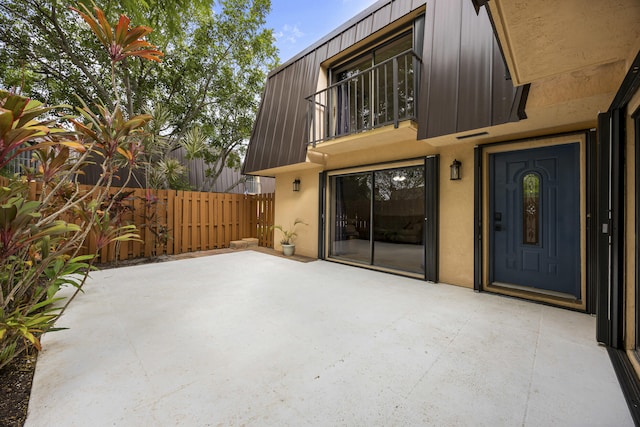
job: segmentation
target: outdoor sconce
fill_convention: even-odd
[[[293,182],[293,191],[295,192],[299,192],[300,190],[300,179],[295,179]]]
[[[454,159],[454,160],[450,166],[450,180],[460,180],[461,178],[461,162],[456,159]]]

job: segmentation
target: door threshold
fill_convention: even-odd
[[[334,262],[347,265],[366,269],[374,271],[378,271],[417,279],[423,280],[427,280],[425,277],[425,273],[418,273],[384,267],[376,266],[374,265],[356,262],[338,257],[335,256],[331,257],[331,256],[324,259],[327,261]]]
[[[573,295],[556,291],[548,290],[520,285],[498,282],[492,282],[490,286],[501,288],[505,288],[522,291],[530,293],[539,294],[573,302],[577,302],[581,301]]]

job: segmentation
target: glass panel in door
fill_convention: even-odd
[[[371,190],[371,180],[373,175],[369,172],[331,177],[330,183],[331,191],[330,240],[329,256],[349,261],[369,264],[371,257],[370,232]]]
[[[397,58],[397,86],[393,79],[394,61],[389,61],[375,69],[374,76],[375,120],[375,125],[380,125],[392,122],[394,118],[394,89],[398,89],[398,118],[408,118],[413,116],[414,79],[413,74],[413,56],[409,53]],[[378,65],[404,52],[412,49],[413,43],[412,33],[408,33],[375,50],[374,55],[374,64]]]
[[[373,265],[386,268],[416,273],[424,273],[424,236],[423,229],[425,214],[425,179],[424,166],[415,166],[378,171],[374,172],[374,211],[373,226],[374,250]]]
[[[335,135],[345,135],[371,126],[370,119],[371,77],[369,73],[357,75],[360,73],[371,68],[372,64],[372,56],[368,54],[339,68],[333,72],[333,83],[339,83],[334,89],[335,104],[336,108],[331,110],[335,111]]]

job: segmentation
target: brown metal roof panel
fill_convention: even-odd
[[[258,156],[255,159],[255,163],[256,169],[260,169],[264,165],[269,164],[274,154],[273,133],[276,125],[277,115],[277,109],[279,104],[280,92],[280,73],[267,80],[268,90],[265,94],[266,102],[262,110],[263,116],[260,125],[260,135],[255,141],[259,148],[257,152]]]
[[[341,34],[341,50],[344,50],[350,47],[355,43],[356,39],[356,25],[353,25],[353,26],[346,30]]]
[[[245,172],[249,173],[264,169],[305,161],[306,149],[306,121],[307,107],[305,97],[314,92],[316,87],[319,70],[318,56],[315,52],[311,52],[281,72],[270,77],[268,81],[269,90],[265,91],[265,96],[271,99],[263,105],[261,112],[266,118],[257,124],[263,130],[257,130],[251,140],[245,168]]]
[[[336,37],[329,41],[327,44],[328,51],[327,54],[328,57],[331,57],[337,54],[341,51],[341,38],[340,36],[336,36]]]
[[[288,83],[290,88],[289,93],[287,119],[283,131],[286,132],[286,136],[282,138],[283,142],[283,147],[287,152],[282,154],[288,161],[286,164],[296,163],[304,161],[306,151],[304,130],[306,126],[306,113],[307,113],[305,97],[312,92],[308,92],[310,84],[312,70],[311,69],[315,58],[315,54],[309,54],[299,61],[293,67],[295,71]],[[304,152],[300,149],[305,148]]]
[[[271,143],[271,148],[268,161],[271,165],[274,161],[279,163],[283,156],[280,148],[286,143],[285,138],[285,133],[290,124],[291,117],[287,115],[287,110],[289,106],[291,95],[291,88],[295,83],[289,79],[296,76],[295,67],[299,62],[293,65],[294,70],[289,70],[285,73],[281,73],[274,77],[276,80],[274,89],[275,103],[271,112],[273,119],[270,121],[267,136],[268,140],[276,143]]]
[[[373,15],[369,15],[369,16],[365,18],[357,24],[356,29],[356,42],[360,41],[372,34]]]
[[[427,0],[413,0],[411,8],[411,10],[414,10],[426,4],[427,2]]]
[[[260,115],[256,127],[256,136],[251,139],[258,142],[257,144],[253,144],[253,148],[256,148],[256,155],[251,157],[255,166],[262,164],[265,160],[266,162],[265,153],[269,147],[263,143],[267,138],[267,132],[269,128],[269,124],[275,99],[273,92],[275,84],[275,80],[268,79],[266,83],[266,89],[263,97],[264,101],[259,111]]]
[[[372,33],[381,29],[387,25],[391,22],[391,6],[390,2],[374,12],[373,17]]]
[[[253,127],[244,161],[242,167],[242,172],[244,173],[249,170],[258,170],[253,167],[255,160],[258,156],[258,144],[251,142],[257,140],[257,136],[261,128],[260,125],[262,119],[265,101],[265,96],[267,83],[263,92],[259,107],[256,114],[256,118],[254,122]]]
[[[391,22],[401,18],[405,15],[409,13],[412,9],[411,10],[412,2],[409,0],[394,0],[391,4]]]
[[[460,34],[462,11],[462,0],[449,0],[435,4],[434,30],[432,46],[432,51],[429,99],[429,114],[427,126],[427,136],[431,137],[455,133],[457,122],[457,103],[459,86]]]
[[[260,107],[252,136],[250,142],[245,160],[244,171],[248,173],[265,168],[271,161],[274,142],[271,136],[272,131],[275,127],[277,103],[279,96],[278,92],[280,80],[280,73],[267,79],[261,107]]]
[[[461,44],[459,86],[457,132],[490,126],[492,121],[492,75],[493,37],[488,37],[493,31],[485,9],[480,10],[480,16],[476,15],[474,8],[468,6],[463,8],[462,13]]]
[[[330,57],[328,54],[328,44],[325,44],[316,49],[315,53],[316,57],[315,60],[317,64],[321,64]],[[317,72],[320,73],[320,70],[318,66]],[[312,92],[314,93],[317,91],[315,90]]]
[[[417,102],[417,114],[418,128],[417,135],[418,139],[424,139],[428,137],[427,133],[429,113],[429,104],[431,84],[432,44],[434,30],[435,12],[432,1],[427,7],[425,12],[424,33],[424,39],[422,52],[418,52],[422,58],[422,62],[420,70],[420,79],[419,94]]]
[[[299,75],[306,76],[295,86],[299,89],[296,95],[295,109],[295,120],[296,126],[292,128],[291,134],[292,138],[290,146],[290,157],[300,162],[305,160],[307,149],[309,122],[308,124],[308,102],[305,98],[317,90],[318,79],[320,71],[320,65],[323,60],[323,52],[318,52],[315,54],[306,56],[304,61],[301,61]]]
[[[305,60],[297,61],[287,75],[281,75],[280,97],[278,107],[276,127],[273,132],[271,138],[274,147],[270,164],[276,166],[299,162],[300,160],[296,154],[292,152],[291,147],[293,143],[292,130],[300,126],[297,117],[297,113],[299,109],[301,86],[307,77],[302,71],[301,66]]]

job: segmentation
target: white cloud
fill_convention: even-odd
[[[297,24],[293,25],[285,24],[280,31],[276,32],[275,36],[277,40],[287,42],[292,44],[296,43],[298,39],[302,38],[305,34],[298,28]]]

